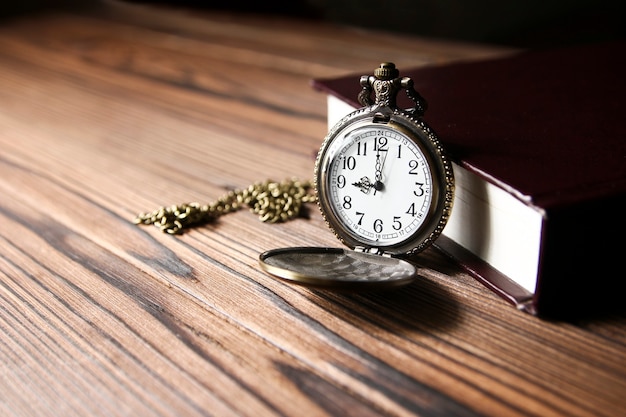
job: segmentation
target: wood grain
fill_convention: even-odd
[[[244,210],[176,237],[132,224],[135,214],[168,204],[216,199],[226,191],[270,178],[312,178],[314,157],[326,130],[325,96],[309,87],[310,78],[369,72],[381,61],[394,61],[400,68],[507,54],[509,49],[447,42],[277,17],[172,10],[107,1],[92,9],[19,17],[0,25],[0,333],[0,414],[7,416],[303,416],[477,416],[618,416],[626,414],[626,320],[621,314],[574,323],[545,321],[514,310],[433,249],[416,258],[422,279],[401,290],[381,293],[335,294],[291,286],[263,273],[256,263],[260,252],[280,246],[339,246],[314,206],[307,209],[307,216],[285,224],[264,224]]]

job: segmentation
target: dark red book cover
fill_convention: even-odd
[[[444,239],[441,243],[442,249],[463,263],[473,275],[509,301],[519,306],[528,298],[525,309],[544,316],[584,315],[613,307],[620,301],[617,290],[623,276],[622,259],[626,203],[626,41],[580,45],[558,49],[526,51],[496,59],[417,68],[399,68],[401,76],[412,77],[417,91],[429,102],[424,119],[442,140],[452,159],[462,167],[506,191],[525,203],[545,212],[542,230],[539,272],[535,292],[531,294],[520,293],[495,271],[450,246]],[[358,74],[338,78],[312,80],[313,87],[359,107],[356,98],[361,88]],[[399,106],[410,107],[411,103],[400,99]]]

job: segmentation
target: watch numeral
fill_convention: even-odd
[[[394,230],[399,230],[402,228],[402,224],[399,216],[394,216],[392,226]]]
[[[349,196],[344,196],[343,205],[342,203],[343,208],[347,210],[352,208],[351,197]]]
[[[356,212],[356,215],[359,216],[359,219],[357,223],[359,226],[362,225],[362,221],[365,213],[361,212]]]
[[[341,189],[345,187],[346,183],[346,181],[345,176],[341,175],[340,174],[337,178],[337,187]]]
[[[414,217],[416,216],[415,203],[412,203],[409,207],[407,211],[406,210],[406,214],[408,214]]]
[[[424,195],[425,191],[423,187],[425,183],[415,182],[416,187],[417,185],[417,190],[414,190],[413,192],[415,196],[420,197]]]
[[[356,166],[356,160],[353,155],[348,157],[344,157],[343,160],[343,169],[354,170]]]
[[[410,175],[418,175],[417,169],[419,165],[419,164],[417,160],[410,160],[408,164],[410,169],[409,172]]]
[[[373,228],[376,233],[381,233],[383,229],[383,223],[381,219],[376,219],[373,224]]]
[[[378,151],[385,152],[389,150],[386,147],[388,142],[387,138],[383,136],[376,138],[374,142],[374,151]]]
[[[357,145],[357,155],[360,156],[366,156],[367,154],[367,145],[366,141],[365,143],[358,142]]]

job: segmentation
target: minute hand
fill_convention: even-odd
[[[375,169],[376,169],[374,186],[375,192],[384,190],[384,184],[382,181],[382,175],[384,164],[386,160],[387,151],[385,149],[381,150],[377,150]],[[381,158],[381,152],[384,152],[385,156]]]

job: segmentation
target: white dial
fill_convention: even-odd
[[[398,245],[411,238],[420,230],[428,217],[433,203],[433,187],[432,168],[427,157],[417,143],[401,131],[384,124],[368,124],[339,134],[330,145],[326,154],[328,163],[326,170],[326,190],[329,208],[343,229],[359,243],[366,246],[379,248]]]

